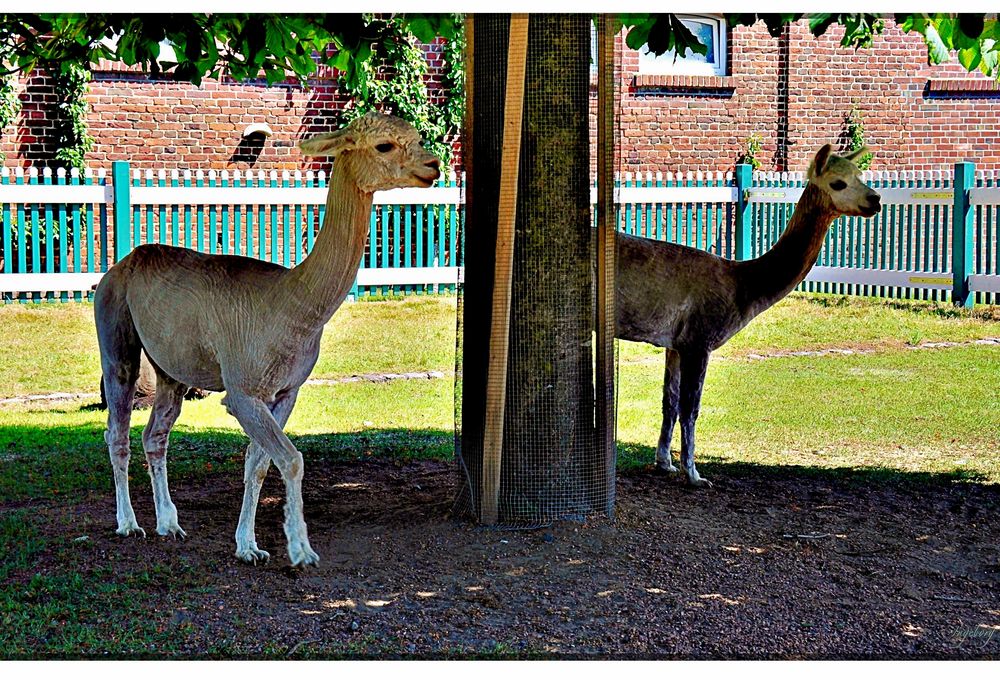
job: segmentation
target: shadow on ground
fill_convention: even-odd
[[[992,658],[1000,655],[1000,488],[948,475],[716,463],[703,466],[717,486],[693,491],[680,481],[638,466],[618,474],[617,516],[526,531],[487,530],[449,516],[457,475],[452,461],[450,431],[377,431],[296,438],[306,457],[305,505],[312,543],[322,560],[318,568],[302,571],[289,568],[282,529],[283,487],[273,469],[262,490],[257,542],[273,556],[268,564],[253,566],[235,562],[232,538],[242,496],[240,450],[244,439],[230,432],[180,432],[172,445],[172,490],[188,540],[120,538],[114,534],[114,502],[105,452],[89,439],[100,432],[44,432],[61,447],[77,440],[79,451],[41,456],[63,461],[57,480],[77,473],[64,459],[77,455],[101,482],[68,495],[46,493],[0,502],[0,554],[4,554],[0,646],[8,657],[443,658],[465,657],[744,658]],[[133,459],[133,500],[140,523],[149,530],[156,524],[140,454]],[[9,442],[42,434],[0,430],[1,451],[10,456]],[[3,468],[22,468],[27,450],[8,459]],[[640,447],[625,445],[631,454],[652,455]]]

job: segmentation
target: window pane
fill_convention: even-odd
[[[707,46],[707,54],[703,55],[689,52],[682,59],[694,62],[703,63],[715,63],[715,42],[713,36],[713,28],[710,24],[699,22],[686,20],[681,22],[691,30],[694,35],[702,44]]]
[[[711,24],[690,20],[682,20],[683,24],[689,29],[702,44],[707,46],[707,53],[703,55],[688,51],[683,57],[679,57],[675,51],[671,50],[658,57],[651,54],[647,45],[642,47],[641,52],[644,57],[650,60],[654,59],[674,63],[676,56],[676,62],[715,64],[716,47],[713,34],[713,28]]]

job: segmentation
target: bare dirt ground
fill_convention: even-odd
[[[258,521],[258,543],[273,554],[269,564],[255,567],[235,561],[232,538],[242,494],[241,479],[217,474],[191,485],[176,481],[172,492],[189,539],[122,539],[113,534],[114,499],[95,495],[74,505],[39,508],[54,517],[47,531],[65,532],[67,516],[92,519],[90,560],[185,560],[205,574],[210,587],[188,592],[181,603],[150,587],[149,607],[177,630],[178,657],[204,656],[220,646],[238,658],[332,657],[421,658],[496,656],[616,658],[1000,658],[1000,488],[924,476],[879,476],[805,469],[718,465],[705,467],[716,487],[691,491],[679,481],[642,471],[619,475],[617,517],[527,531],[486,530],[450,517],[453,469],[448,463],[351,463],[309,462],[304,487],[311,541],[323,561],[318,568],[301,571],[289,568],[281,526],[283,490],[274,469],[265,484]],[[151,502],[141,488],[132,491],[140,523],[153,527]]]

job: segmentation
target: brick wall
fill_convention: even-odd
[[[309,92],[290,84],[271,86],[264,84],[206,82],[199,88],[180,83],[159,81],[128,81],[104,73],[96,75],[89,97],[92,112],[90,129],[95,141],[95,150],[90,156],[96,164],[107,165],[114,160],[130,160],[135,167],[184,167],[245,169],[257,166],[281,169],[294,169],[304,166],[296,146],[299,139],[336,128],[335,115],[345,102],[337,93],[336,84],[329,80],[313,82]],[[243,139],[242,132],[252,123],[266,123],[274,134],[265,140]]]
[[[804,169],[815,150],[825,141],[844,143],[845,117],[855,104],[862,113],[869,143],[876,152],[873,169],[938,168],[962,160],[974,160],[980,167],[1000,169],[1000,88],[980,74],[967,74],[957,63],[929,67],[921,36],[903,33],[890,21],[871,49],[856,52],[838,45],[843,30],[836,25],[823,37],[813,39],[803,21],[787,29],[784,36],[773,39],[762,25],[735,28],[730,34],[726,77],[641,76],[636,53],[624,49],[621,58],[621,160],[623,169],[638,171],[730,170],[752,132],[761,134],[764,147],[759,157],[765,170]],[[88,159],[94,167],[109,167],[113,160],[130,160],[136,168],[314,168],[298,155],[297,140],[335,127],[336,113],[344,104],[331,73],[322,73],[307,92],[293,82],[276,85],[207,81],[201,86],[154,80],[121,65],[103,64],[90,87],[90,131],[97,144]],[[3,131],[0,148],[10,166],[44,163],[53,157],[51,135],[54,100],[49,79],[41,73],[22,80],[22,112],[16,124]],[[261,144],[244,141],[241,133],[251,123],[267,122],[274,134]],[[441,62],[438,46],[428,48],[430,87],[440,92]]]
[[[872,169],[934,169],[968,159],[985,168],[1000,169],[1000,88],[980,73],[968,73],[957,63],[929,66],[922,36],[903,33],[890,21],[870,49],[856,51],[839,45],[844,29],[833,26],[824,37],[814,38],[803,21],[788,28],[785,36],[773,39],[762,24],[734,29],[730,34],[727,77],[639,76],[637,57],[626,55],[623,59],[623,165],[630,170],[648,171],[709,169],[729,170],[753,131],[764,137],[760,159],[765,170],[803,170],[822,143],[846,144],[845,118],[855,104],[862,114],[868,144],[876,151]]]
[[[90,111],[88,126],[96,145],[87,158],[93,167],[109,167],[114,160],[129,160],[135,168],[298,169],[329,166],[328,160],[302,158],[296,146],[301,139],[338,128],[337,117],[348,101],[339,92],[334,71],[323,66],[306,90],[295,80],[269,86],[265,81],[241,83],[206,79],[201,86],[150,77],[135,68],[105,61],[94,69],[87,99]],[[0,147],[8,166],[46,164],[55,154],[52,132],[56,104],[48,75],[36,72],[21,81],[22,112],[17,122],[3,132]],[[439,43],[426,47],[429,72],[426,79],[433,103],[444,98],[442,82],[444,65]],[[252,123],[266,123],[274,133],[267,140],[242,138],[243,131]]]

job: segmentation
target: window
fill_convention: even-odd
[[[157,60],[161,62],[167,61],[176,62],[177,56],[173,45],[169,40],[165,39],[159,42],[159,50]],[[102,38],[100,42],[115,51],[122,34],[118,34],[110,38]]]
[[[652,55],[645,45],[639,52],[639,73],[653,75],[726,75],[726,24],[721,15],[682,15],[677,16],[707,48],[707,53],[703,55],[689,52],[683,57],[677,56],[676,52],[671,51],[659,56]]]

